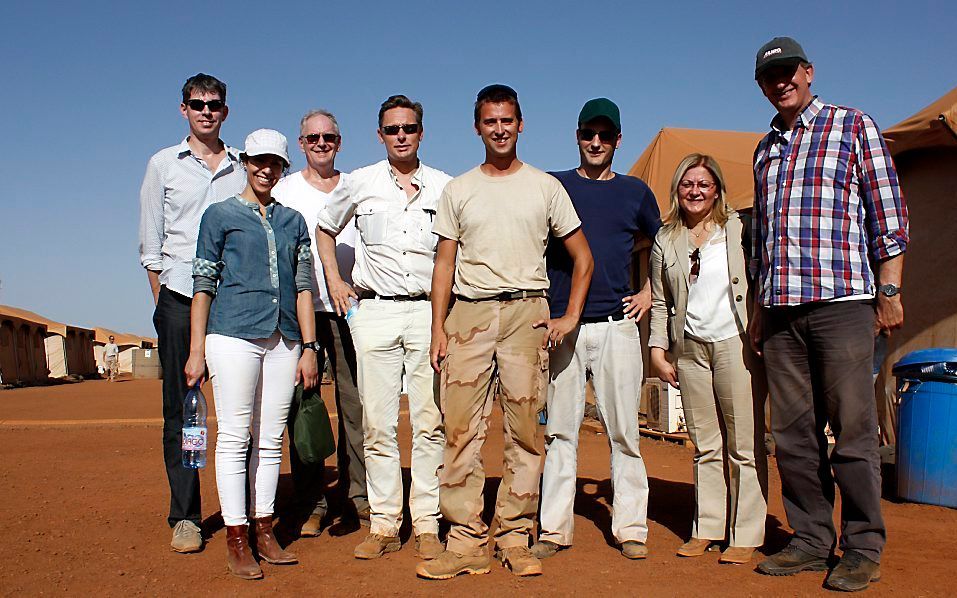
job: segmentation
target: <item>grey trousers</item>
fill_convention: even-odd
[[[826,556],[834,549],[836,534],[832,520],[836,481],[842,497],[840,549],[855,550],[878,563],[886,538],[880,503],[881,491],[880,459],[878,453],[878,427],[872,374],[874,311],[872,302],[855,300],[835,303],[818,303],[766,309],[764,320],[764,353],[771,396],[771,419],[784,502],[789,524],[794,530],[793,544],[816,556]],[[824,429],[829,422],[837,442],[829,458]]]
[[[348,325],[344,318],[328,312],[316,312],[316,325],[317,339],[330,363],[335,383],[335,398],[338,417],[338,434],[337,452],[338,484],[340,489],[352,503],[356,510],[368,509],[363,444],[362,407],[358,394],[356,355]],[[323,505],[324,501],[320,500],[319,505]]]

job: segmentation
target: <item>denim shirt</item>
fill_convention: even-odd
[[[300,213],[274,201],[266,207],[266,217],[261,217],[259,204],[248,202],[237,195],[226,200],[209,206],[201,219],[195,258],[193,264],[194,293],[205,292],[213,295],[206,333],[246,339],[261,339],[270,337],[277,329],[288,340],[302,341],[297,314],[297,298],[299,291],[312,290],[310,240],[306,223]]]

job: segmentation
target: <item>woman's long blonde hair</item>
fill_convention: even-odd
[[[724,178],[717,161],[710,155],[694,153],[687,156],[679,163],[672,180],[670,190],[670,207],[664,219],[664,229],[670,234],[676,234],[680,226],[685,225],[678,199],[678,187],[687,172],[692,168],[703,167],[707,169],[718,186],[718,194],[715,200],[710,216],[716,225],[723,226],[728,220],[730,209],[726,200],[727,190]]]

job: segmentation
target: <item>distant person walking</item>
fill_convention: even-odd
[[[108,376],[108,381],[112,383],[119,373],[119,348],[115,343],[115,338],[111,335],[108,343],[104,345],[103,357]]]
[[[524,125],[517,94],[510,86],[488,85],[478,93],[474,109],[474,126],[485,147],[485,162],[451,181],[443,193],[433,230],[440,238],[433,277],[431,361],[441,378],[442,407],[447,434],[444,459],[440,472],[442,513],[451,524],[446,549],[436,560],[421,562],[415,570],[420,577],[443,580],[463,573],[478,574],[489,572],[488,527],[483,520],[485,481],[482,454],[495,395],[499,397],[504,417],[504,464],[494,514],[496,556],[516,577],[542,574],[542,564],[528,549],[538,505],[542,448],[537,414],[544,408],[549,362],[548,349],[556,349],[578,324],[593,268],[592,256],[571,200],[557,179],[517,159],[516,146]],[[544,251],[550,234],[561,240],[573,263],[566,312],[558,318],[550,318],[547,299],[548,282]],[[448,310],[453,292],[456,300]]]
[[[179,144],[159,151],[149,161],[140,194],[141,209],[139,231],[140,263],[146,269],[155,306],[153,321],[158,337],[158,350],[163,372],[163,439],[164,457],[171,495],[168,522],[173,529],[172,548],[178,552],[196,552],[202,547],[199,471],[182,467],[182,423],[183,401],[188,389],[183,371],[189,354],[190,332],[190,306],[193,293],[192,264],[201,217],[208,206],[242,191],[247,181],[237,150],[226,145],[219,137],[221,127],[229,112],[226,103],[226,85],[214,77],[201,73],[187,79],[183,87],[180,109],[189,126],[189,135]]]
[[[648,252],[634,252],[638,239],[653,240],[661,224],[655,196],[642,180],[612,171],[612,161],[621,141],[621,118],[618,106],[606,97],[586,101],[580,112],[575,133],[580,162],[576,169],[552,173],[564,186],[579,216],[595,262],[595,270],[578,324],[551,354],[547,403],[548,417],[545,431],[546,457],[543,473],[539,540],[531,549],[538,558],[547,558],[572,545],[579,431],[584,414],[586,377],[591,375],[600,419],[608,434],[614,506],[610,528],[625,558],[646,559],[648,484],[646,468],[639,450],[638,413],[643,377],[641,341],[638,324],[651,305],[651,286],[647,280],[640,290],[632,287],[632,274],[638,255],[643,256],[646,272]],[[561,239],[550,238],[547,254],[551,318],[561,318],[568,306],[575,267]]]
[[[755,188],[753,273],[757,276],[754,311],[750,324],[751,340],[765,355],[771,401],[771,421],[787,519],[795,534],[786,548],[758,564],[762,573],[787,576],[804,570],[825,571],[837,537],[832,518],[836,483],[841,489],[840,562],[827,576],[825,586],[834,590],[859,591],[880,578],[880,558],[887,537],[880,505],[881,488],[877,414],[872,375],[874,339],[879,332],[897,329],[904,321],[900,296],[904,254],[908,241],[908,217],[894,165],[878,127],[870,117],[858,110],[824,103],[810,92],[815,70],[797,41],[786,37],[773,39],[757,51],[754,79],[777,113],[754,155]],[[829,454],[824,428],[829,422],[836,443]]]
[[[305,221],[299,212],[276,203],[270,193],[289,164],[286,138],[275,130],[261,129],[248,135],[241,158],[248,174],[244,192],[209,207],[202,217],[193,268],[194,296],[192,304],[190,353],[185,372],[189,386],[203,380],[207,367],[214,390],[218,429],[215,452],[217,485],[223,519],[227,529],[227,563],[232,574],[249,580],[263,575],[250,550],[248,520],[254,524],[251,534],[260,558],[272,564],[296,564],[296,557],[280,548],[273,531],[273,515],[281,458],[282,439],[296,382],[308,389],[318,384],[317,347],[315,340],[310,239]],[[247,518],[247,483],[250,514]]]
[[[341,521],[349,528],[361,521],[369,522],[369,510],[363,448],[362,407],[357,386],[357,369],[355,349],[346,319],[337,314],[328,290],[315,239],[319,213],[327,206],[336,192],[345,189],[347,176],[335,169],[335,160],[343,139],[335,115],[322,109],[308,111],[300,121],[299,147],[307,159],[303,170],[284,177],[273,190],[272,195],[278,202],[303,214],[312,240],[312,255],[315,317],[317,338],[323,352],[328,356],[335,382],[335,396],[338,418],[337,465],[341,495],[348,498]],[[322,493],[324,465],[311,465],[300,462],[294,444],[290,441],[291,466],[296,498],[308,517],[300,531],[302,536],[319,536],[328,515],[328,501]],[[350,282],[355,258],[356,231],[354,222],[350,219],[336,239],[335,255],[341,277]],[[290,415],[290,422],[297,406],[293,405]],[[287,428],[292,436],[294,427]]]

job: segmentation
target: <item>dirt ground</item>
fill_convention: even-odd
[[[677,558],[673,553],[689,534],[693,508],[691,448],[642,437],[641,446],[650,478],[649,536],[650,559],[628,562],[613,546],[610,530],[609,452],[605,436],[583,430],[580,446],[579,489],[575,507],[575,546],[546,561],[543,577],[518,579],[499,566],[485,576],[466,576],[443,582],[419,580],[414,574],[415,558],[412,545],[376,561],[355,561],[351,550],[362,538],[363,530],[337,537],[326,532],[319,538],[295,539],[288,548],[299,556],[300,565],[281,567],[264,564],[265,580],[246,582],[228,575],[225,565],[225,533],[218,510],[212,455],[201,475],[207,545],[202,553],[180,556],[169,549],[170,532],[166,523],[168,492],[161,450],[160,381],[93,381],[59,386],[0,391],[0,532],[8,541],[6,565],[0,568],[0,595],[89,594],[210,595],[267,593],[370,596],[439,594],[486,595],[520,592],[533,595],[811,595],[824,593],[822,573],[803,573],[786,579],[757,575],[751,566],[718,565],[716,552],[694,559]],[[951,555],[957,553],[957,510],[922,505],[883,501],[888,534],[881,581],[873,585],[870,595],[953,596]],[[788,538],[778,479],[772,459],[766,553],[780,549]],[[501,434],[493,434],[485,450],[489,486],[496,487],[501,470]],[[278,508],[281,517],[291,501],[287,459],[283,465]],[[404,466],[408,467],[409,431],[407,420],[400,429]],[[501,429],[498,416],[491,429]]]

